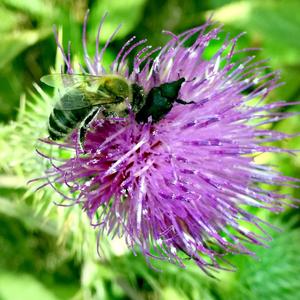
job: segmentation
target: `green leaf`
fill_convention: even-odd
[[[32,276],[27,274],[17,274],[5,272],[0,273],[0,298],[4,300],[23,300],[27,299],[34,300],[41,300],[39,299],[48,300],[57,300],[58,298],[53,295],[45,286]]]
[[[30,14],[34,16],[40,16],[49,17],[49,13],[54,11],[54,1],[34,0],[27,1],[19,0],[2,0],[3,3],[10,7],[12,7],[20,11],[23,11]]]
[[[265,1],[251,0],[246,1],[241,1],[224,6],[216,11],[214,18],[222,22],[247,31],[251,35],[252,41],[252,45],[264,48],[262,51],[272,58],[272,64],[276,65],[300,63],[299,51],[300,45],[300,2],[297,0],[282,1],[272,0]]]
[[[34,44],[38,41],[46,37],[50,34],[51,30],[49,29],[41,29],[39,30],[28,30],[13,32],[12,34],[3,36],[1,40],[0,55],[0,69],[4,67],[7,63],[14,59],[20,53],[30,46]]]
[[[114,0],[102,0],[96,2],[91,11],[89,24],[92,32],[90,36],[96,37],[97,32],[97,28],[100,21],[105,12],[108,12],[107,20],[104,25],[101,34],[100,40],[104,42],[108,39],[116,28],[122,23],[122,27],[117,36],[118,39],[122,38],[131,32],[141,19],[144,5],[146,1],[144,0],[128,0],[124,1]]]
[[[22,16],[18,13],[17,12],[13,12],[0,5],[0,21],[1,19],[0,26],[0,32],[8,32],[9,30],[13,30],[16,26],[16,24],[22,20]]]
[[[300,299],[300,258],[299,254],[300,234],[300,229],[292,230],[284,229],[284,232],[276,234],[273,242],[270,243],[270,248],[265,248],[257,246],[252,248],[257,255],[257,259],[249,257],[241,256],[235,258],[233,263],[238,266],[238,270],[234,275],[236,279],[228,283],[230,286],[226,293],[220,293],[223,294],[222,299],[230,299],[234,300],[243,299],[256,300],[254,299],[267,300],[291,300]]]
[[[31,207],[25,204],[23,200],[19,201],[13,201],[13,199],[7,199],[0,196],[0,213],[12,217],[17,218],[27,225],[30,228],[39,230],[45,232],[50,235],[57,236],[58,232],[57,227],[55,223],[44,219],[41,215],[37,215],[35,210]]]

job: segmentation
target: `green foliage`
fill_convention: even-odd
[[[12,60],[24,50],[30,46],[35,44],[40,40],[48,36],[51,31],[47,29],[45,30],[42,29],[38,30],[25,30],[18,32],[16,32],[10,35],[6,35],[2,40],[2,46],[0,50],[0,55],[1,59],[0,64],[0,69],[4,67],[6,64]]]
[[[257,46],[261,46],[268,55],[272,55],[272,64],[277,65],[299,63],[300,58],[299,57],[298,52],[300,45],[299,35],[300,33],[300,17],[298,13],[299,5],[299,1],[296,0],[284,1],[271,0],[265,1],[250,0],[252,1],[240,1],[221,8],[216,14],[217,18],[228,23],[240,28],[242,27],[250,33]]]
[[[0,273],[0,286],[2,287],[0,293],[1,299],[6,300],[31,299],[35,299],[56,300],[59,299],[54,295],[36,279],[30,275],[11,274],[7,272],[3,274]]]
[[[108,12],[108,22],[104,26],[103,31],[101,35],[100,40],[104,43],[106,42],[114,30],[122,23],[122,26],[116,38],[120,39],[131,33],[137,25],[140,20],[141,20],[144,6],[146,1],[144,0],[129,0],[125,1],[113,0],[101,0],[103,1],[98,1],[93,5],[91,6],[91,10],[90,21],[92,25],[99,23],[100,19],[104,12]],[[96,37],[97,33],[97,26],[91,26],[91,36]],[[134,14],[131,13],[134,11]],[[130,16],[130,18],[127,17]]]
[[[289,87],[279,89],[279,96],[290,99],[299,96],[299,81],[297,80],[300,70],[299,66],[300,62],[299,50],[300,46],[300,17],[299,12],[300,2],[297,0],[282,1],[272,0],[263,1],[255,0],[247,0],[231,3],[219,8],[215,14],[215,18],[223,23],[238,29],[238,31],[246,31],[250,37],[250,46],[259,47],[262,49],[262,53],[264,57],[271,57],[270,64],[274,67],[283,70],[284,80],[289,83]]]
[[[274,237],[274,240],[270,243],[269,248],[253,247],[257,255],[256,259],[249,257],[237,257],[232,261],[238,265],[238,270],[234,276],[234,280],[230,282],[223,299],[230,295],[230,299],[234,300],[241,299],[247,299],[252,300],[256,299],[267,300],[290,300],[299,299],[300,295],[300,283],[299,279],[300,265],[299,247],[300,239],[300,233],[299,229],[289,230],[286,228],[284,232],[277,233]]]
[[[120,33],[115,37],[104,63],[108,65],[128,37],[135,35],[140,39],[146,37],[153,46],[162,44],[167,38],[160,33],[162,29],[178,32],[202,23],[207,16],[214,12],[214,18],[223,22],[233,36],[246,29],[248,35],[239,41],[239,47],[263,47],[257,59],[271,58],[270,62],[271,68],[283,69],[283,80],[288,83],[273,93],[272,98],[285,98],[292,101],[299,100],[300,92],[299,78],[300,2],[296,0],[283,1],[273,0],[260,1],[256,0],[233,1],[229,0],[192,1],[168,0],[89,1],[85,0],[46,1],[1,0],[0,5],[0,31],[1,37],[0,60],[0,243],[1,252],[0,265],[0,299],[96,299],[106,300],[145,299],[187,299],[198,300],[243,299],[290,300],[299,299],[299,243],[299,210],[289,211],[278,218],[280,224],[290,224],[290,219],[295,220],[294,226],[285,225],[282,233],[275,235],[269,249],[257,247],[253,249],[257,254],[258,260],[248,257],[232,257],[230,261],[238,267],[237,273],[220,272],[217,281],[206,276],[191,262],[184,271],[166,262],[156,262],[155,267],[163,271],[159,273],[150,268],[141,254],[133,255],[119,239],[111,241],[102,236],[100,242],[100,258],[96,252],[97,233],[90,226],[89,221],[79,207],[62,208],[54,205],[53,201],[59,202],[61,197],[47,190],[35,192],[36,184],[27,184],[28,180],[41,176],[46,166],[36,154],[35,149],[43,150],[38,138],[46,136],[46,122],[53,105],[52,91],[39,87],[39,78],[53,67],[58,71],[62,63],[61,57],[55,54],[56,48],[51,30],[53,24],[62,25],[64,34],[63,43],[66,48],[67,40],[72,40],[72,48],[77,60],[82,53],[81,39],[82,25],[87,6],[91,8],[88,31],[89,51],[93,54],[96,31],[100,20],[105,11],[109,12],[100,41],[103,45],[119,23],[124,23]],[[286,175],[299,177],[299,157],[274,155],[259,159],[272,164],[277,164]],[[275,126],[277,130],[293,133],[299,132],[299,116],[278,122]],[[299,149],[299,138],[292,141],[283,141],[280,145]],[[299,198],[299,191],[288,187],[282,190]],[[210,56],[218,46],[217,40],[206,54]],[[295,107],[289,111],[299,110]]]
[[[17,0],[2,0],[2,2],[6,5],[11,8],[17,9],[19,11],[27,13],[31,16],[34,17],[38,17],[36,16],[42,17],[46,17],[49,15],[49,11],[53,11],[54,7],[54,1],[36,0],[27,1]]]

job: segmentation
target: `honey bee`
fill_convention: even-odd
[[[186,102],[178,98],[179,91],[185,79],[181,77],[177,80],[154,87],[146,94],[141,86],[131,82],[123,76],[114,74],[101,76],[69,74],[54,74],[41,77],[41,81],[50,86],[59,88],[61,96],[55,105],[49,117],[48,126],[49,137],[53,140],[58,140],[64,138],[73,130],[78,127],[79,131],[78,137],[80,146],[83,151],[83,145],[88,128],[101,110],[104,117],[113,116],[123,117],[129,115],[128,105],[129,103],[138,123],[147,123],[150,116],[153,123],[160,121],[172,108],[175,102],[182,104],[188,104],[192,102]]]

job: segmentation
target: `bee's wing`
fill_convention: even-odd
[[[96,91],[90,91],[88,87],[99,86],[102,76],[85,75],[75,74],[49,74],[51,75],[46,75],[41,78],[41,81],[48,85],[52,87],[56,87],[60,89],[60,98],[55,106],[56,109],[65,110],[73,110],[91,107],[94,106],[111,104],[120,102],[120,100],[114,95],[104,90],[99,89]]]
[[[73,110],[87,108],[94,106],[98,106],[111,104],[120,102],[114,97],[110,97],[103,95],[99,93],[89,92],[81,90],[78,88],[73,88],[62,96],[55,106],[56,109],[63,110]]]
[[[84,83],[90,85],[91,85],[98,82],[101,77],[102,76],[98,76],[79,74],[51,74],[43,76],[40,80],[49,86],[54,87],[61,88],[65,88],[78,86]]]
[[[91,107],[92,106],[91,104],[86,97],[84,93],[84,92],[79,89],[75,88],[71,89],[62,96],[57,102],[55,106],[56,109],[63,110],[73,110]]]

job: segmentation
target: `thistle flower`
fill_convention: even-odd
[[[251,49],[235,50],[238,37],[226,38],[222,46],[208,61],[203,59],[204,52],[212,40],[218,39],[222,27],[214,27],[211,21],[177,35],[170,32],[163,32],[171,38],[163,47],[152,50],[146,45],[135,55],[132,68],[127,65],[127,57],[147,40],[134,42],[135,36],[125,43],[108,70],[104,69],[102,62],[103,56],[117,30],[99,51],[99,38],[105,15],[100,23],[96,43],[96,53],[93,59],[88,55],[86,41],[86,15],[83,33],[83,45],[86,68],[81,67],[83,73],[98,76],[117,74],[142,87],[146,95],[151,89],[181,78],[185,80],[180,89],[178,98],[191,104],[175,103],[170,111],[159,122],[152,122],[150,117],[146,123],[138,123],[132,110],[127,117],[98,117],[90,126],[84,142],[84,153],[79,148],[76,129],[62,144],[48,140],[44,141],[69,152],[69,158],[59,158],[57,165],[54,157],[43,156],[51,162],[51,168],[46,171],[46,183],[62,195],[64,202],[81,205],[90,218],[92,226],[98,229],[101,234],[124,237],[129,248],[139,247],[147,259],[152,258],[165,259],[184,267],[185,258],[190,258],[205,271],[211,268],[221,268],[226,253],[238,253],[251,254],[244,243],[264,244],[268,237],[262,227],[263,222],[246,207],[262,208],[273,212],[281,211],[290,198],[275,191],[265,190],[259,185],[278,187],[290,184],[294,179],[286,177],[269,166],[257,164],[254,159],[257,154],[268,152],[290,152],[265,143],[290,138],[291,135],[270,130],[261,126],[286,118],[289,114],[273,111],[291,104],[283,102],[265,104],[264,100],[271,90],[278,86],[279,73],[269,71],[264,61],[255,62],[255,55],[236,60],[236,55],[242,52],[251,52]],[[57,37],[57,42],[63,56],[68,74],[74,73],[70,52],[65,53]],[[75,198],[62,194],[63,189],[75,194]]]

